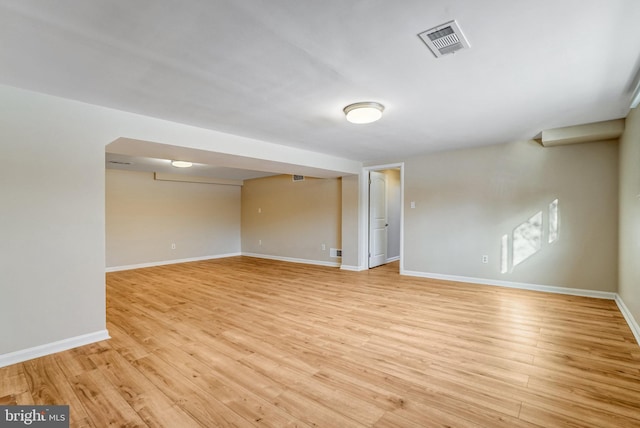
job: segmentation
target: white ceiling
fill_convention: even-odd
[[[423,153],[533,138],[545,129],[625,117],[640,61],[640,0],[457,0],[334,0],[312,1],[278,0],[136,0],[84,1],[0,0],[0,83],[159,118],[365,162],[395,161]],[[416,34],[455,18],[470,42],[471,48],[437,60]],[[387,106],[382,120],[368,126],[346,123],[341,108],[355,101],[378,101]]]

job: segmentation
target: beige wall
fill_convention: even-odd
[[[360,176],[356,175],[342,177],[342,214],[341,221],[342,263],[343,268],[354,270],[359,270],[362,265],[360,258],[359,244],[360,240],[360,229],[359,225],[360,217],[360,198],[359,194],[360,184]]]
[[[340,259],[329,257],[329,248],[341,248],[341,179],[317,179],[306,177],[304,181],[293,182],[290,175],[276,176],[245,181],[242,190],[242,252],[275,257],[295,259],[336,264],[340,264]],[[321,250],[324,243],[326,250]]]
[[[625,130],[620,142],[620,257],[619,272],[620,278],[618,292],[624,303],[635,319],[636,324],[640,322],[640,196],[640,108],[636,108],[631,111],[626,120]]]
[[[104,236],[104,145],[113,135],[83,105],[0,86],[0,202],[0,356],[41,345],[105,331]],[[70,123],[83,125],[66,126]]]
[[[153,173],[121,171],[108,169],[106,175],[106,268],[188,259],[212,257],[240,253],[240,186],[234,186],[198,183],[159,181],[154,180]],[[175,243],[175,250],[170,246]]]
[[[448,152],[407,160],[405,164],[405,208],[404,269],[408,271],[591,290],[615,292],[617,288],[618,180],[618,144],[610,142],[591,143],[545,148],[532,140],[515,143]],[[560,201],[560,237],[554,244],[548,244],[545,237],[540,251],[505,274],[500,271],[501,238],[537,212],[543,211],[545,230],[548,219],[547,207],[556,197]],[[488,265],[481,262],[482,254],[490,256]],[[416,208],[410,209],[411,201],[415,201]]]

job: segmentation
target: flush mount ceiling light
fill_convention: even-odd
[[[346,106],[343,110],[346,116],[346,118],[349,122],[357,124],[365,124],[374,122],[380,119],[384,110],[384,106],[382,104],[375,102],[359,102]]]
[[[192,162],[184,161],[173,160],[172,162],[171,160],[171,165],[178,168],[188,168],[193,166]]]

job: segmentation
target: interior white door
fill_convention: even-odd
[[[386,177],[384,173],[374,171],[370,171],[369,200],[369,269],[386,263],[387,255],[387,240],[388,224],[387,211],[386,188]]]

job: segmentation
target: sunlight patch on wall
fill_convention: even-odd
[[[558,203],[558,199],[556,199],[549,204],[548,212],[549,220],[549,224],[548,243],[553,243],[558,239],[559,235],[559,220]]]
[[[512,230],[511,239],[509,234],[504,234],[501,239],[501,262],[500,267],[501,273],[505,274],[518,265],[524,262],[535,254],[543,249],[544,236],[546,231],[547,241],[549,245],[559,239],[559,228],[560,220],[558,199],[554,199],[548,206],[546,223],[547,227],[545,231],[543,211],[539,211]],[[511,255],[511,267],[508,261]]]
[[[526,260],[541,249],[542,241],[542,212],[540,211],[513,230],[513,265],[514,267]]]
[[[507,273],[509,266],[509,236],[510,235],[506,234],[502,236],[501,243],[501,273]]]

